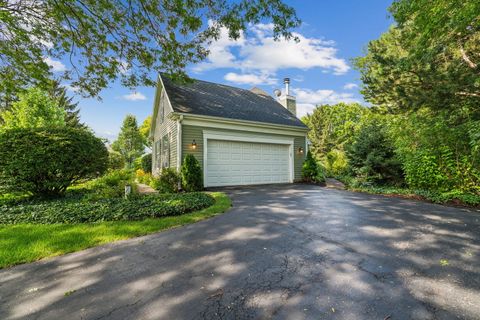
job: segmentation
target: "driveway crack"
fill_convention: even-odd
[[[98,320],[103,319],[110,316],[117,311],[122,309],[132,307],[138,304],[141,300],[142,299],[139,299],[134,302],[129,304],[128,304],[116,307],[109,311],[108,313],[93,319],[94,320]]]

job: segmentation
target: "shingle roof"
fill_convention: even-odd
[[[294,126],[303,128],[307,128],[303,123],[280,104],[270,96],[260,95],[248,90],[233,87],[200,80],[196,80],[192,83],[184,84],[179,84],[175,83],[166,76],[162,75],[162,81],[174,111],[177,112],[241,120],[262,122],[272,124]]]

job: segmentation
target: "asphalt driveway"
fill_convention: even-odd
[[[0,271],[0,319],[328,319],[480,319],[480,212],[419,202],[302,185],[281,185],[230,189],[234,206],[229,212],[206,221],[161,233],[107,245],[52,259]]]

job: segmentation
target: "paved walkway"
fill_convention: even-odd
[[[326,187],[331,188],[342,190],[346,189],[345,188],[345,186],[341,181],[331,178],[326,178],[325,180],[326,186]]]
[[[356,193],[307,185],[279,185],[231,189],[234,206],[228,213],[198,223],[156,234],[103,246],[64,256],[0,271],[0,319],[307,319],[353,319],[357,320],[388,319],[480,319],[480,213],[469,210],[446,207],[408,200]]]
[[[149,194],[158,193],[158,191],[157,191],[148,185],[139,183],[137,185],[137,192],[141,194]]]

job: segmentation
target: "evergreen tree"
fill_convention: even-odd
[[[141,156],[144,152],[144,140],[139,130],[136,118],[132,115],[127,115],[124,120],[122,125],[121,130],[117,139],[112,145],[112,149],[120,153],[124,159],[127,167],[131,168],[135,159]]]
[[[373,119],[366,123],[362,126],[354,143],[347,147],[347,156],[349,161],[350,169],[359,182],[363,183],[386,184],[403,184],[403,174],[400,162],[395,153],[394,145],[388,135],[386,124],[381,119]]]
[[[80,122],[80,118],[78,106],[78,102],[73,102],[73,97],[69,97],[67,94],[66,88],[62,86],[58,80],[52,80],[49,91],[50,96],[57,102],[58,106],[66,111],[65,122],[69,127],[82,128],[87,128],[87,126]]]

